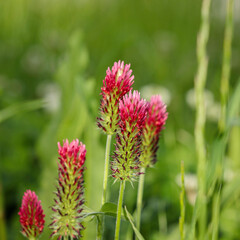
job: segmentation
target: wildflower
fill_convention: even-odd
[[[101,116],[97,119],[97,123],[98,127],[102,129],[107,135],[111,135],[115,133],[117,128],[117,125],[119,121],[119,115],[118,104],[120,99],[127,93],[132,89],[131,87],[133,83],[134,76],[132,75],[132,71],[129,64],[124,65],[124,62],[119,60],[118,62],[115,62],[111,71],[109,67],[106,72],[106,76],[103,81],[103,85],[101,89],[101,93],[102,97],[100,107],[100,112]]]
[[[148,111],[145,123],[143,127],[142,140],[142,153],[140,157],[141,165],[144,168],[148,167],[152,165],[156,162],[156,154],[158,147],[158,143],[161,130],[162,130],[168,116],[168,114],[166,111],[166,106],[162,101],[160,96],[158,95],[154,95],[156,96],[152,96],[150,102]]]
[[[131,182],[135,180],[140,173],[139,158],[140,154],[141,138],[141,134],[142,130],[145,120],[148,107],[148,103],[144,100],[140,99],[140,95],[138,91],[134,91],[132,94],[131,90],[128,96],[127,93],[119,103],[119,112],[120,118],[119,125],[120,129],[116,136],[116,142],[115,146],[116,148],[113,157],[113,161],[111,162],[112,176],[117,179],[124,181],[127,180]]]
[[[59,156],[58,171],[59,173],[57,190],[56,192],[55,205],[52,209],[54,213],[52,218],[53,220],[49,227],[53,230],[51,236],[58,236],[58,240],[64,237],[70,237],[74,239],[81,237],[81,230],[84,228],[81,222],[83,206],[84,202],[83,195],[83,174],[86,151],[85,145],[78,141],[79,140],[74,140],[69,144],[68,140],[65,141],[63,141],[63,147],[58,142],[58,150],[60,157]]]
[[[18,213],[20,217],[20,222],[22,230],[22,234],[28,238],[31,239],[31,238],[35,239],[36,238],[42,233],[44,226],[45,221],[44,219],[45,215],[43,214],[43,210],[41,205],[41,201],[39,201],[37,196],[34,192],[30,190],[26,190],[23,197],[22,202],[19,213]]]

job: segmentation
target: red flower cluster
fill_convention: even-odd
[[[119,119],[118,111],[119,113],[118,104],[120,99],[127,93],[132,89],[131,87],[133,83],[134,76],[132,75],[132,71],[129,64],[124,65],[124,62],[119,61],[114,63],[111,71],[109,67],[106,72],[106,76],[103,81],[103,85],[101,89],[101,93],[102,97],[100,107],[100,112],[101,116],[97,120],[97,124],[99,128],[100,128],[109,135],[111,135],[115,133]]]
[[[109,67],[106,72],[106,76],[104,80],[103,81],[103,87],[100,89],[102,90],[101,94],[103,97],[103,99],[107,99],[110,94],[114,92],[119,98],[121,98],[127,93],[131,90],[131,86],[133,83],[134,76],[131,76],[132,72],[130,68],[130,64],[128,64],[124,65],[124,61],[121,62],[120,60],[117,62],[115,62],[111,71]]]
[[[140,94],[136,91],[132,92],[130,91],[129,95],[125,95],[122,100],[121,99],[119,105],[120,123],[119,121],[120,132],[117,133],[115,146],[116,148],[113,157],[113,161],[111,162],[112,176],[117,179],[122,180],[134,181],[136,177],[140,174],[140,166],[139,158],[140,154],[141,138],[142,127],[143,127],[145,121],[148,108],[148,103],[144,100],[140,98]]]
[[[119,113],[121,121],[120,120],[119,125],[122,133],[123,135],[125,131],[131,132],[129,131],[134,132],[136,128],[137,133],[140,133],[145,122],[146,116],[146,112],[148,108],[148,104],[145,99],[140,99],[140,93],[137,91],[133,91],[133,94],[130,90],[129,95],[125,95],[122,100],[119,101]]]
[[[83,206],[84,202],[83,195],[83,172],[84,168],[83,165],[85,161],[86,151],[85,145],[77,140],[73,140],[70,144],[67,139],[62,146],[58,142],[59,156],[60,154],[58,168],[59,174],[58,185],[56,194],[55,205],[52,209],[54,211],[53,218],[52,216],[53,221],[50,225],[53,231],[51,236],[59,236],[58,239],[60,239],[64,236],[68,236],[74,238],[79,238],[81,235],[80,231],[84,228],[81,222]]]
[[[166,122],[168,115],[168,114],[166,111],[166,106],[162,101],[160,96],[159,95],[155,95],[151,97],[150,103],[145,125],[147,125],[150,127],[151,131],[153,131],[155,136],[156,135],[159,134]]]
[[[63,142],[63,146],[62,147],[59,141],[58,144],[58,152],[61,157],[59,158],[61,166],[59,169],[64,171],[66,174],[67,172],[66,166],[67,164],[70,168],[73,163],[74,168],[74,171],[77,171],[77,169],[82,169],[82,167],[85,161],[86,151],[85,145],[80,142],[80,144],[78,139],[74,140],[69,144],[68,140],[67,138],[65,142]],[[63,172],[60,173],[64,174]]]
[[[22,229],[22,231],[23,235],[29,238],[32,237],[37,237],[42,233],[44,226],[45,221],[44,219],[45,215],[43,214],[43,210],[41,205],[41,201],[40,200],[39,201],[37,196],[34,192],[30,190],[26,190],[23,197],[22,202],[22,204],[19,213],[18,213],[20,217],[20,222]]]
[[[145,123],[143,127],[142,142],[142,152],[140,160],[143,167],[147,167],[154,164],[156,161],[156,153],[158,148],[158,144],[160,133],[167,120],[168,114],[166,111],[166,106],[162,101],[160,96],[158,95],[154,95],[156,96],[152,96],[150,102],[147,117]]]

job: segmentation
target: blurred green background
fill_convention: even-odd
[[[98,114],[100,89],[107,67],[113,65],[114,61],[123,60],[131,65],[135,78],[134,89],[141,91],[142,96],[148,98],[153,94],[162,94],[164,100],[167,104],[169,115],[165,129],[161,137],[157,165],[147,171],[143,201],[142,234],[147,239],[179,239],[178,225],[179,211],[179,189],[177,177],[180,171],[180,161],[184,159],[186,171],[189,175],[189,190],[187,187],[187,223],[191,220],[192,208],[196,187],[196,163],[194,140],[194,125],[195,119],[193,85],[197,67],[196,56],[196,41],[200,23],[201,0],[181,0],[134,0],[130,1],[60,0],[1,0],[0,5],[0,162],[0,212],[1,236],[4,240],[4,228],[7,239],[25,239],[21,236],[18,212],[24,191],[30,189],[35,190],[42,202],[46,215],[46,227],[41,239],[49,239],[48,225],[50,220],[53,193],[57,176],[57,142],[67,138],[71,140],[77,137],[87,145],[87,155],[85,179],[86,205],[96,210],[100,208],[105,145],[106,137],[96,126],[96,118]],[[206,142],[208,148],[216,137],[220,103],[220,81],[226,5],[226,0],[213,0],[211,8],[211,27],[208,47],[209,65],[206,96],[207,104]],[[240,201],[233,201],[234,207],[230,204],[220,217],[220,239],[240,239]],[[240,71],[240,3],[236,1],[234,20],[234,31],[230,91],[236,86]],[[239,145],[240,132],[238,127],[231,136],[232,145],[228,147],[228,160],[227,169],[230,177],[240,172]],[[136,183],[133,188],[127,184],[125,202],[130,212],[134,214],[137,189]],[[95,239],[95,221],[86,224],[85,239]],[[106,239],[112,239],[114,232],[114,221],[110,216],[107,220]],[[124,222],[121,229],[122,239],[131,239],[132,234],[128,224]],[[117,202],[118,184],[113,185],[112,179],[109,185],[111,189],[110,201]]]

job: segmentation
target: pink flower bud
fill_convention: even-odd
[[[55,201],[55,205],[52,209],[54,213],[52,218],[53,220],[49,227],[53,230],[51,236],[58,236],[59,239],[64,236],[68,236],[74,239],[81,237],[81,230],[84,228],[82,224],[82,213],[84,201],[83,194],[83,173],[84,169],[83,165],[85,161],[86,153],[86,149],[84,145],[76,139],[69,144],[68,140],[64,141],[62,146],[58,143],[59,160],[58,169],[59,174],[58,183]]]
[[[162,101],[160,96],[158,95],[154,95],[156,96],[152,96],[150,102],[148,112],[145,123],[143,127],[142,140],[142,151],[140,159],[142,167],[148,167],[152,165],[156,162],[156,153],[157,153],[159,137],[164,125],[165,125],[168,115],[166,111],[166,106]]]
[[[124,65],[124,62],[119,61],[114,63],[111,71],[109,67],[106,72],[106,76],[103,81],[103,85],[101,89],[101,94],[102,96],[100,108],[100,112],[101,116],[97,120],[98,127],[108,134],[111,135],[115,133],[119,119],[118,108],[119,101],[124,95],[130,91],[132,86],[134,77],[130,68],[130,64]]]
[[[135,90],[132,94],[131,90],[128,96],[127,93],[120,102],[119,105],[119,110],[120,120],[119,125],[120,129],[116,137],[115,151],[113,157],[113,161],[111,162],[112,176],[117,179],[122,180],[134,181],[140,173],[140,165],[139,158],[140,154],[141,138],[142,128],[145,122],[147,112],[148,108],[148,103],[144,100],[140,98],[140,94]]]
[[[22,200],[22,204],[19,212],[21,228],[22,228],[22,234],[27,237],[29,238],[33,237],[37,237],[42,233],[44,226],[45,221],[44,219],[45,215],[43,214],[43,210],[41,205],[41,201],[39,201],[37,196],[34,192],[30,190],[26,190],[26,192],[25,192]]]

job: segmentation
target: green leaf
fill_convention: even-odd
[[[229,133],[230,133],[232,127],[238,124],[238,119],[236,119],[237,113],[239,108],[240,100],[240,80],[239,82],[234,90],[234,91],[228,105],[227,110],[227,128],[225,132],[215,140],[212,146],[209,164],[207,170],[207,186],[208,192],[207,194],[208,198],[211,197],[215,188],[217,181],[222,178],[223,170],[224,156],[226,149],[229,137]]]
[[[105,203],[101,208],[100,211],[94,211],[87,207],[85,207],[85,213],[84,218],[91,216],[95,216],[98,217],[100,215],[104,215],[109,216],[116,217],[117,213],[117,205],[113,203],[109,202]],[[123,214],[125,213],[122,213],[122,219],[125,220],[127,219],[125,215]],[[125,211],[121,211],[123,212]]]
[[[239,184],[240,180],[240,176],[236,176],[233,180],[225,184],[224,188],[222,192],[221,201],[221,209],[228,208],[235,202],[239,200],[238,199],[240,195],[240,186]]]
[[[108,213],[116,214],[117,212],[117,205],[113,203],[109,202],[107,202],[103,205],[102,206],[100,210],[101,212]]]
[[[199,216],[199,213],[203,204],[203,202],[200,202],[198,196],[197,198],[194,206],[192,219],[190,227],[187,232],[186,237],[187,240],[190,240],[195,239],[195,235],[196,225],[197,220]]]
[[[100,212],[102,212],[106,215],[114,217],[116,217],[117,213],[117,205],[113,203],[109,202],[106,202],[101,208]],[[123,220],[127,220],[126,216],[124,215],[124,211],[122,211],[122,215],[121,216]]]
[[[40,99],[36,100],[33,100],[25,102],[19,103],[16,104],[8,107],[0,111],[0,123],[14,116],[19,113],[31,111],[39,109],[43,107],[46,103],[44,100]]]
[[[126,207],[126,205],[124,209],[124,210],[127,218],[131,225],[133,230],[134,230],[136,237],[140,240],[144,240],[143,236],[141,234],[136,227],[135,227],[133,218],[132,216],[128,211]]]
[[[239,109],[240,99],[240,80],[239,78],[237,85],[234,89],[234,91],[228,105],[227,114],[227,124],[230,128],[234,121],[234,116],[235,118]]]

